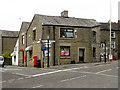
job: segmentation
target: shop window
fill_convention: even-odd
[[[60,48],[60,52],[61,56],[70,56],[70,46],[61,46]]]
[[[32,59],[32,51],[33,50],[29,51],[29,59]]]
[[[93,47],[93,57],[96,57],[96,49],[97,48]]]
[[[24,35],[22,35],[22,44],[24,44]]]
[[[72,29],[67,29],[61,28],[60,31],[60,38],[73,38],[74,36],[74,30]]]
[[[36,30],[33,30],[33,40],[37,39],[36,38]]]
[[[115,38],[115,32],[111,32],[111,38]]]

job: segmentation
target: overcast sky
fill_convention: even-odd
[[[22,21],[32,22],[31,21],[34,15],[34,14],[51,15],[56,16],[60,16],[60,13],[64,10],[68,10],[69,12],[69,17],[86,18],[90,19],[94,19],[98,21],[99,22],[105,22],[109,21],[110,17],[110,0],[0,0],[0,29],[5,30],[19,31],[21,26]],[[120,0],[111,0],[112,4],[112,20],[113,22],[117,22],[118,20],[118,1],[120,1]]]

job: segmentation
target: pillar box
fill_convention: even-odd
[[[37,56],[33,56],[34,62],[34,67],[37,67]]]
[[[112,61],[113,61],[113,56],[111,55],[109,55],[109,60]]]

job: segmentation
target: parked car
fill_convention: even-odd
[[[0,56],[0,66],[4,67],[4,57],[2,56]]]

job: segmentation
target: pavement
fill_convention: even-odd
[[[42,68],[32,67],[26,67],[16,66],[12,65],[14,66],[10,65],[5,65],[5,67],[16,68],[16,67],[19,68],[29,68],[33,69],[31,68],[36,69],[67,69],[72,68],[83,67],[88,66],[86,67],[91,67],[103,65],[109,64],[113,63],[120,62],[120,60],[115,60],[111,62],[109,61],[105,63],[106,62],[100,62],[86,63],[72,64],[59,65],[47,67]]]

